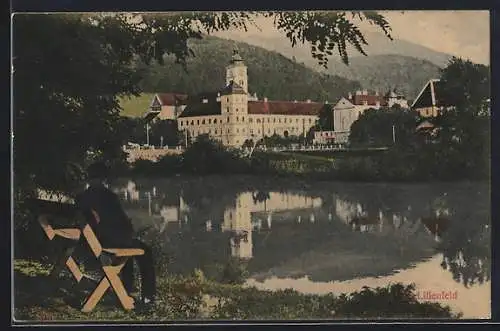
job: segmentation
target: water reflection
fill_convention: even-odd
[[[450,274],[449,280],[470,287],[483,284],[490,279],[490,259],[489,202],[486,188],[480,185],[464,184],[426,186],[422,185],[381,185],[365,184],[351,185],[315,184],[313,188],[304,184],[243,182],[228,178],[217,180],[195,179],[185,181],[176,179],[148,182],[123,181],[114,187],[139,228],[153,223],[156,233],[165,238],[165,248],[172,257],[170,270],[174,272],[187,272],[196,267],[208,272],[213,264],[225,260],[231,256],[248,261],[248,268],[254,278],[262,280],[273,276],[298,278],[306,276],[313,281],[334,281],[368,277],[384,277],[409,268],[442,252],[441,268]]]

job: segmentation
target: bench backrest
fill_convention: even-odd
[[[41,226],[49,240],[52,240],[55,236],[55,232],[51,225],[49,224],[45,215],[40,215],[38,218],[38,222],[39,222]]]

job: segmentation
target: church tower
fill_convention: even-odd
[[[242,58],[239,53],[237,49],[234,49],[232,57],[230,63],[226,68],[226,86],[230,84],[232,80],[233,81],[243,88],[243,89],[248,94],[248,82],[247,67],[244,63]]]

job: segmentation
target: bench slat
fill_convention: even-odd
[[[69,239],[74,240],[78,240],[80,237],[81,231],[80,229],[72,228],[62,228],[60,229],[54,229],[54,233],[59,236]]]
[[[113,254],[116,256],[134,256],[141,255],[145,254],[143,249],[131,248],[104,248],[103,250],[104,252]]]

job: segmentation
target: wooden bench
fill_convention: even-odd
[[[83,228],[82,232],[90,249],[95,257],[100,261],[104,275],[94,290],[85,300],[82,309],[83,312],[91,312],[103,296],[110,287],[113,289],[124,309],[129,310],[134,308],[134,300],[127,292],[119,275],[122,269],[130,257],[138,256],[144,254],[144,250],[136,248],[112,248],[102,246],[94,231],[90,225],[86,224]],[[99,215],[93,210],[92,215],[94,216],[96,223],[100,223]]]
[[[32,199],[26,202],[29,209],[37,215],[37,220],[44,232],[47,238],[52,241],[58,238],[66,242],[62,245],[62,249],[54,261],[53,267],[50,273],[50,277],[58,277],[62,270],[66,266],[78,283],[84,276],[77,264],[72,255],[79,241],[81,235],[80,224],[82,215],[74,204],[37,199]],[[65,223],[72,223],[73,227],[55,228],[48,221],[54,218],[61,218],[65,219]]]

